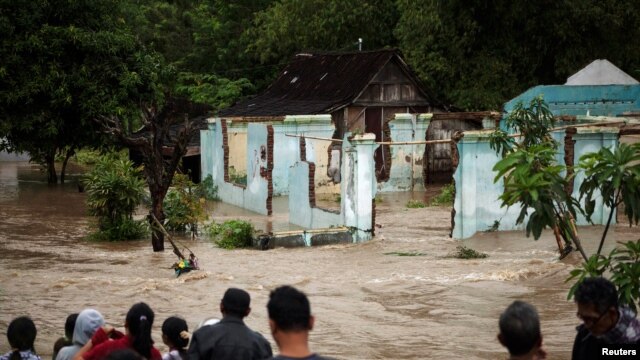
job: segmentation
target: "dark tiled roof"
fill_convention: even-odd
[[[403,68],[411,78],[417,79],[401,58],[398,50],[393,49],[375,51],[348,53],[324,54],[298,54],[284,69],[279,76],[265,92],[253,98],[242,101],[231,107],[220,111],[218,115],[222,117],[245,116],[279,116],[328,113],[352,103],[381,69],[390,61],[396,57],[399,66]],[[425,93],[425,98],[432,98]]]

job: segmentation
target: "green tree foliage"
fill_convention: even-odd
[[[173,179],[172,187],[169,190],[164,200],[164,207],[167,220],[165,225],[166,229],[176,231],[183,231],[191,230],[193,234],[197,234],[198,223],[204,222],[207,218],[204,205],[205,198],[197,196],[203,192],[197,190],[199,186],[195,184],[185,174],[176,174]]]
[[[98,115],[113,114],[130,119],[139,100],[153,98],[157,93],[157,82],[161,68],[160,59],[153,53],[147,51],[123,25],[121,1],[102,0],[88,1],[74,1],[66,0],[48,1],[0,0],[0,57],[2,61],[0,67],[0,136],[6,138],[1,146],[16,151],[28,151],[34,160],[43,163],[47,168],[49,182],[56,183],[55,155],[63,151],[67,160],[78,148],[97,145],[102,142],[94,120]]]
[[[249,40],[244,34],[246,29],[251,25],[252,14],[266,7],[271,1],[259,0],[226,1],[216,0],[178,1],[142,0],[130,3],[127,22],[131,23],[144,43],[148,44],[163,55],[170,64],[177,69],[178,75],[172,83],[176,95],[184,96],[196,102],[210,105],[217,109],[228,106],[241,97],[255,92],[253,83],[265,77],[265,68],[256,67],[246,49]],[[267,68],[269,76],[274,70]]]
[[[492,169],[497,172],[494,181],[504,181],[504,191],[500,198],[503,206],[519,205],[521,210],[515,224],[521,224],[526,220],[526,231],[528,237],[532,232],[535,239],[539,238],[543,230],[548,227],[554,230],[561,252],[562,246],[558,237],[562,237],[567,245],[574,243],[586,261],[587,257],[582,247],[575,225],[576,211],[581,211],[578,202],[565,191],[569,180],[563,176],[565,167],[556,162],[557,145],[549,133],[555,123],[552,115],[542,97],[535,97],[526,108],[522,103],[518,103],[507,119],[507,128],[520,134],[521,140],[517,141],[498,128],[490,139],[492,148],[504,156]]]
[[[594,254],[578,268],[571,271],[570,276],[566,281],[576,280],[568,294],[568,299],[573,298],[575,291],[580,283],[587,277],[594,277],[610,275],[610,280],[616,285],[618,292],[619,302],[628,306],[637,311],[637,305],[640,300],[640,240],[623,243],[614,249],[606,256]]]
[[[580,197],[585,199],[585,213],[589,222],[595,208],[596,198],[601,196],[604,203],[610,210],[607,222],[596,255],[600,254],[614,214],[619,205],[624,203],[624,210],[629,222],[637,224],[640,217],[640,144],[629,145],[622,143],[616,149],[602,148],[598,152],[583,155],[580,159],[579,168],[585,172],[585,178],[580,187]]]
[[[240,220],[228,220],[221,224],[211,224],[207,229],[207,233],[214,239],[214,243],[221,248],[226,249],[242,248],[251,246],[253,237],[254,229],[252,224],[246,221]]]
[[[91,215],[98,217],[99,228],[98,233],[94,234],[94,238],[112,240],[126,240],[139,238],[145,234],[145,228],[143,222],[134,221],[132,215],[144,196],[144,181],[141,176],[141,169],[134,167],[130,160],[114,154],[107,154],[99,159],[92,170],[85,175],[84,182],[87,195],[87,204]]]
[[[394,2],[381,0],[358,1],[354,0],[309,0],[303,1],[283,0],[274,3],[267,9],[255,15],[255,25],[248,32],[253,40],[248,49],[263,63],[282,63],[288,61],[295,53],[306,50],[343,51],[353,51],[358,49],[358,38],[363,38],[363,49],[377,49],[382,47],[395,45],[393,30],[398,16]]]
[[[562,84],[567,77],[595,59],[606,58],[633,75],[640,69],[640,46],[636,40],[640,34],[640,3],[632,0],[618,1],[613,0],[521,1],[499,0],[495,1],[467,0],[440,1],[436,0],[419,1],[397,0],[400,17],[394,33],[405,56],[425,83],[437,92],[442,99],[468,110],[500,108],[504,102],[531,86],[542,84]]]

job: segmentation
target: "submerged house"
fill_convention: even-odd
[[[375,134],[377,141],[390,141],[390,133],[389,122],[399,113],[436,113],[447,111],[420,83],[417,77],[402,58],[400,52],[394,48],[385,50],[345,53],[305,53],[297,54],[265,92],[253,98],[242,101],[229,108],[219,112],[218,118],[234,122],[283,122],[287,116],[306,115],[329,115],[333,126],[331,138],[342,139],[346,131]],[[389,176],[391,156],[389,146],[383,145],[375,152],[376,176],[379,181],[385,181]]]

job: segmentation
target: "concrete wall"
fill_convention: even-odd
[[[551,85],[547,86],[537,86],[530,89],[506,103],[504,109],[506,113],[511,112],[516,104],[521,101],[527,106],[531,99],[542,94],[550,109],[554,115],[581,115],[604,116],[615,116],[627,112],[640,112],[640,85],[586,85],[580,86]]]
[[[490,131],[468,131],[458,144],[459,164],[454,174],[456,190],[454,225],[452,236],[457,239],[463,239],[473,236],[476,232],[485,231],[493,225],[496,220],[500,222],[499,230],[510,230],[523,229],[526,222],[516,227],[516,220],[521,209],[517,204],[509,208],[502,208],[499,198],[503,191],[503,181],[494,183],[495,174],[492,169],[499,159],[497,154],[489,146],[489,137]],[[578,164],[580,156],[590,152],[598,151],[602,146],[613,147],[617,146],[617,138],[618,128],[577,128],[577,133],[572,137],[575,142],[574,149],[574,164]],[[597,204],[592,220],[596,224],[602,224],[606,222],[606,217],[609,213],[609,209],[603,206],[601,199]],[[584,178],[580,173],[574,179],[574,189],[573,196],[577,195],[580,185]],[[585,225],[587,221],[582,217],[576,218],[578,225]],[[562,136],[554,133],[554,138],[558,139]],[[564,159],[560,158],[559,163],[564,165]],[[562,141],[559,148],[563,148]]]
[[[296,135],[302,135],[325,138],[331,138],[335,129],[330,115],[306,115],[304,116],[286,116],[284,121],[273,124],[275,145],[274,150],[274,167],[273,176],[274,196],[289,194],[289,170],[294,163],[302,159],[300,152],[300,138],[287,136],[285,134]],[[305,139],[305,159],[315,164],[316,169],[314,181],[317,193],[338,193],[339,185],[332,183],[327,173],[329,162],[328,148],[332,144],[329,140]]]
[[[342,170],[343,180],[341,188],[341,209],[339,213],[319,208],[315,205],[315,194],[313,181],[314,163],[301,161],[293,165],[290,170],[289,221],[294,224],[310,229],[317,229],[344,226],[350,229],[354,242],[370,240],[374,234],[374,200],[376,191],[375,164],[373,153],[378,146],[375,142],[375,134],[355,135],[350,141],[346,136],[343,141]]]
[[[203,149],[208,149],[201,154],[203,177],[212,176],[214,183],[218,188],[218,195],[222,201],[269,216],[272,212],[271,205],[272,191],[270,169],[273,165],[273,131],[269,125],[257,124],[249,124],[247,128],[247,153],[252,155],[245,158],[245,167],[248,171],[247,178],[247,186],[242,186],[229,182],[228,167],[228,158],[229,148],[228,141],[224,139],[227,135],[226,121],[209,121],[208,130],[201,130],[201,142]]]
[[[392,159],[390,172],[388,181],[378,183],[378,191],[386,192],[424,190],[423,169],[423,158],[425,151],[425,144],[408,144],[404,145],[396,145],[390,146],[391,155]],[[391,141],[396,142],[401,142],[422,141],[426,140],[426,132],[429,125],[432,114],[395,114],[395,118],[388,123],[391,131]]]

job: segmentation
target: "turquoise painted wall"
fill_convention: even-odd
[[[521,101],[526,105],[535,97],[542,94],[550,109],[554,115],[582,115],[601,116],[616,116],[626,112],[640,112],[640,85],[588,85],[578,86],[556,85],[542,85],[531,88],[505,104],[504,109],[506,113],[511,112],[516,104]]]
[[[392,162],[388,181],[378,183],[378,191],[383,192],[412,191],[415,190],[424,190],[423,171],[423,167],[422,163],[425,150],[425,144],[409,144],[405,145],[394,145],[390,147]],[[389,122],[391,134],[391,141],[396,142],[425,141],[426,137],[426,132],[431,120],[432,114],[396,114],[395,118]]]
[[[494,183],[495,174],[492,169],[498,160],[498,156],[489,146],[489,137],[490,131],[467,131],[458,144],[460,160],[459,164],[454,175],[456,189],[454,227],[452,234],[453,238],[464,239],[473,236],[476,232],[485,231],[497,221],[501,222],[498,230],[513,230],[524,229],[524,223],[516,227],[516,220],[521,208],[517,205],[507,208],[502,208],[499,198],[503,191],[503,181]],[[587,127],[577,129],[578,133],[574,137],[574,164],[578,164],[580,156],[587,153],[597,151],[603,146],[616,147],[618,141],[617,128]],[[602,201],[598,201],[592,220],[596,224],[605,224],[609,209],[603,206]],[[577,174],[574,181],[574,196],[577,196],[580,185],[584,178],[581,174]],[[580,225],[587,225],[586,220],[582,217],[578,217],[576,222]],[[554,134],[554,138],[560,138],[560,134]],[[560,148],[564,146],[562,140]],[[563,158],[560,163],[565,163]]]

